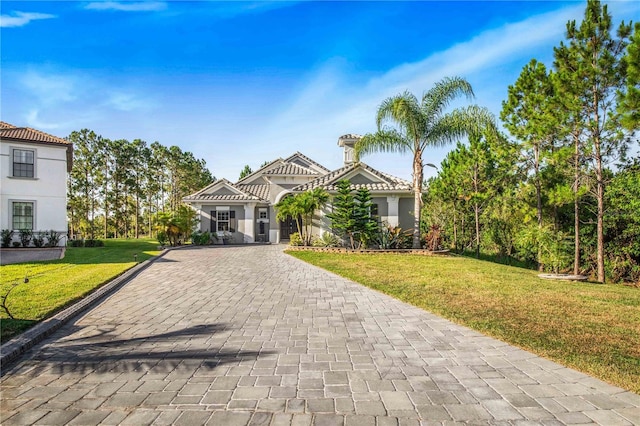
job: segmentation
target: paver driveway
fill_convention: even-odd
[[[484,424],[558,424],[563,423],[640,424],[640,397],[480,334],[303,263],[282,253],[282,246],[246,246],[173,250],[96,308],[34,348],[2,378],[2,424],[124,424],[309,425],[405,425],[454,421]]]

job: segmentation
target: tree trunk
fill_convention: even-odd
[[[534,179],[536,191],[537,215],[538,230],[541,231],[542,227],[542,209],[541,186],[540,177],[539,173],[540,161],[539,145],[534,143]],[[542,249],[538,243],[538,252],[537,256],[538,264],[538,271],[543,271],[543,265],[540,261],[542,254]]]
[[[579,219],[580,215],[579,208],[579,180],[580,176],[579,151],[579,135],[574,133],[574,143],[575,147],[574,156],[574,182],[573,186],[574,198],[574,275],[580,275],[580,224]]]
[[[604,186],[602,164],[601,141],[599,109],[599,98],[597,85],[593,87],[593,101],[595,129],[594,134],[594,152],[596,164],[596,187],[597,209],[597,278],[600,283],[605,283],[604,255],[604,229],[603,225],[604,213]]]
[[[480,252],[480,233],[479,216],[479,212],[480,208],[478,203],[476,202],[475,201],[474,206],[475,223],[476,235],[476,258],[480,259],[479,258]]]
[[[597,280],[602,283],[605,283],[604,253],[604,228],[603,224],[604,214],[604,186],[602,168],[602,160],[600,148],[599,138],[596,138],[595,150],[596,156],[596,160],[597,210]]]
[[[454,200],[453,207],[453,223],[454,243],[454,249],[457,253],[458,246],[457,239],[457,226],[456,207],[456,203]]]
[[[414,155],[413,166],[413,176],[414,198],[414,221],[413,240],[412,247],[415,249],[421,249],[420,234],[420,221],[422,197],[422,190],[423,168],[422,164],[421,151],[417,150]]]
[[[480,259],[479,258],[480,252],[480,236],[479,213],[480,207],[478,201],[478,189],[479,185],[478,170],[478,164],[475,162],[473,172],[473,186],[475,198],[473,206],[474,206],[474,214],[476,237],[476,258]]]
[[[109,208],[108,201],[108,160],[105,156],[105,163],[104,190],[103,188],[104,194],[104,217],[105,215],[104,224],[104,238],[106,239],[108,236],[108,206]]]

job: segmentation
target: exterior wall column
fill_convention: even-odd
[[[198,219],[198,223],[197,228],[199,231],[204,232],[204,221],[202,208],[202,204],[198,203],[193,203],[188,205],[196,212],[196,218]]]
[[[244,218],[244,243],[251,243],[255,242],[255,218],[254,218],[256,203],[249,203],[244,206],[245,213]]]
[[[396,195],[390,195],[392,196],[387,196],[388,210],[387,222],[388,222],[390,226],[395,227],[399,225],[399,197]]]

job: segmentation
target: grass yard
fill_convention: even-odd
[[[36,323],[52,315],[135,265],[134,254],[137,254],[137,261],[141,262],[159,253],[156,241],[148,239],[132,240],[116,239],[114,240],[105,240],[105,247],[83,248],[67,248],[64,259],[0,266],[0,295],[4,296],[14,282],[20,283],[10,294],[6,303],[15,320],[10,319],[4,311],[0,309],[0,337],[3,342],[24,331]],[[22,283],[26,275],[29,279],[29,283]]]
[[[535,271],[461,257],[435,257],[408,255],[366,255],[291,251],[290,255],[338,274],[448,319],[634,392],[640,394],[640,289],[625,286],[539,280]]]

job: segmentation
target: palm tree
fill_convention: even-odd
[[[436,83],[433,88],[423,94],[421,103],[414,95],[407,91],[403,93],[386,99],[378,108],[376,120],[378,132],[364,135],[355,145],[355,155],[357,160],[362,155],[377,152],[412,153],[413,158],[414,219],[413,248],[420,248],[420,218],[422,198],[423,174],[423,153],[426,148],[432,146],[441,146],[455,142],[460,138],[472,134],[478,134],[488,128],[497,133],[494,117],[487,109],[472,105],[465,108],[459,108],[447,113],[443,112],[452,101],[460,95],[464,95],[470,100],[474,95],[471,85],[464,78],[454,77],[444,79]],[[390,121],[394,126],[385,126]]]
[[[329,194],[323,189],[319,187],[306,192],[283,198],[280,202],[275,205],[276,211],[276,219],[285,221],[287,217],[292,217],[296,220],[304,245],[310,245],[313,226],[313,216],[316,210],[320,209],[328,202]]]
[[[329,194],[323,189],[319,187],[314,188],[314,189],[298,195],[298,202],[300,206],[302,214],[302,220],[304,228],[304,233],[303,237],[305,245],[311,245],[311,239],[313,227],[313,218],[315,211],[320,209],[325,206],[329,199]]]

